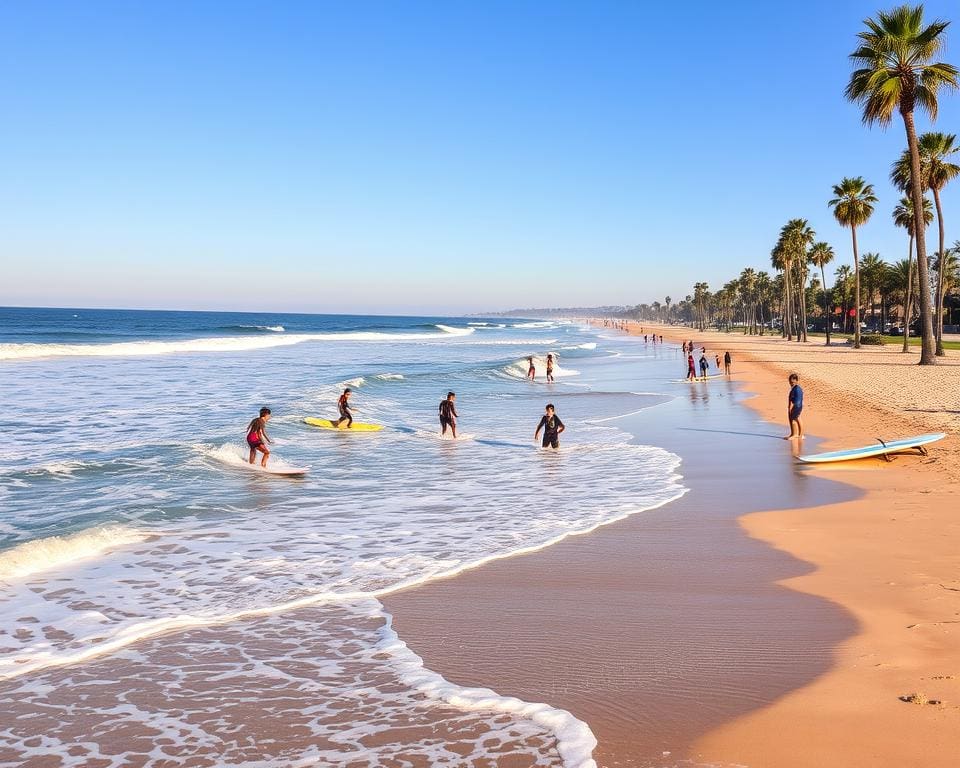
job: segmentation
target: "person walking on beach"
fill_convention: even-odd
[[[441,435],[445,436],[449,426],[452,433],[452,437],[456,440],[456,418],[458,418],[458,414],[455,407],[456,394],[450,390],[447,395],[446,399],[442,400],[439,405],[439,417],[441,428]]]
[[[718,373],[720,372],[721,368],[721,362],[720,358],[719,353],[715,353],[715,361]]]
[[[694,359],[691,353],[687,358],[688,367],[687,380],[696,380],[696,371]]]
[[[535,380],[536,372],[534,361],[534,359],[532,356],[528,358],[528,367],[527,378],[531,380],[531,381]]]
[[[266,444],[272,442],[265,432],[267,423],[271,417],[271,410],[265,407],[260,409],[259,416],[253,419],[249,424],[246,431],[246,440],[249,447],[249,464],[254,464],[256,460],[256,455],[259,450],[262,454],[261,466],[265,468],[269,457],[270,451]]]
[[[549,384],[554,382],[554,377],[553,373],[554,367],[554,359],[552,354],[548,354],[546,360],[546,380]]]
[[[725,351],[724,358],[724,364],[725,373],[728,377],[731,372],[731,365],[732,359],[729,351]]]
[[[699,365],[701,373],[701,378],[706,379],[707,378],[708,364],[709,366],[705,353],[701,355],[699,361]]]
[[[542,443],[543,448],[551,447],[558,450],[559,444],[559,435],[565,431],[565,426],[557,415],[553,404],[547,404],[545,408],[545,413],[541,419],[536,429],[534,439],[538,441],[541,430],[544,432]]]
[[[333,424],[337,428],[343,421],[347,421],[347,428],[351,428],[353,421],[352,413],[349,404],[349,400],[353,390],[346,388],[338,400],[338,408],[340,416]]]
[[[788,419],[790,427],[790,435],[783,439],[803,439],[803,433],[801,417],[803,409],[803,391],[799,384],[799,376],[795,373],[791,373],[788,380],[791,387],[788,397]]]

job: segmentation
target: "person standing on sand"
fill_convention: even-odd
[[[707,378],[708,364],[709,366],[705,353],[701,355],[699,361],[699,365],[701,373],[701,378],[706,379]]]
[[[447,395],[446,399],[442,400],[439,405],[439,418],[442,430],[440,435],[445,437],[448,427],[450,428],[454,439],[457,437],[456,430],[456,418],[458,418],[458,414],[455,407],[456,394],[450,390]]]
[[[528,358],[528,367],[527,378],[531,380],[531,381],[535,380],[536,372],[534,361],[534,359],[532,356]]]
[[[795,373],[791,373],[788,380],[791,386],[788,397],[788,419],[790,427],[790,435],[783,439],[803,439],[803,431],[801,417],[803,406],[803,391],[799,384],[799,376]]]
[[[691,353],[687,358],[688,367],[687,380],[696,380],[696,371],[694,359]]]
[[[719,353],[715,353],[715,361],[718,373],[718,375],[721,369],[721,362],[720,358]]]
[[[535,432],[535,442],[538,438],[542,429],[544,432],[542,443],[543,448],[551,447],[554,449],[559,449],[559,434],[565,431],[565,426],[556,414],[555,409],[553,404],[548,404],[545,409],[545,413],[538,425]]]
[[[265,407],[260,409],[259,416],[253,419],[249,424],[246,431],[246,440],[250,450],[249,455],[249,464],[254,464],[256,459],[256,454],[258,450],[263,454],[261,466],[265,468],[270,455],[270,451],[265,444],[273,442],[267,435],[265,431],[266,426],[271,417],[271,410]]]
[[[546,360],[546,380],[549,384],[554,382],[554,377],[553,373],[554,367],[554,361],[553,354],[548,354]]]
[[[731,365],[732,359],[729,351],[726,351],[724,355],[724,364],[725,373],[728,377],[731,372]]]

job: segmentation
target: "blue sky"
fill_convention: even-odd
[[[0,304],[356,312],[467,312],[515,307],[636,303],[686,295],[698,279],[717,287],[747,265],[767,269],[769,252],[784,221],[804,216],[849,264],[849,234],[834,224],[827,205],[832,185],[845,175],[863,175],[877,187],[879,210],[860,234],[861,247],[893,260],[906,257],[906,241],[889,218],[898,196],[887,181],[889,165],[905,143],[902,126],[866,129],[842,94],[860,21],[886,5],[858,2],[645,4],[638,2],[191,2],[78,2],[0,4],[0,268]],[[960,65],[960,6],[942,1],[926,4],[928,17],[953,18],[945,60]],[[949,243],[960,237],[959,182],[943,195]],[[960,94],[943,98],[937,129],[960,133]]]

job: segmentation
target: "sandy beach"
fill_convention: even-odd
[[[689,338],[712,353],[730,350],[734,360],[732,382],[691,385],[690,399],[647,415],[643,427],[668,449],[681,451],[690,493],[677,503],[528,556],[512,558],[445,581],[395,595],[385,602],[399,630],[428,666],[465,685],[480,678],[501,692],[564,707],[591,725],[600,742],[595,755],[600,766],[667,766],[689,764],[772,766],[941,764],[960,748],[960,557],[956,554],[959,439],[954,434],[933,446],[928,457],[908,456],[799,471],[791,461],[784,420],[787,372],[798,371],[807,396],[805,451],[846,447],[935,430],[955,432],[960,421],[960,366],[953,355],[935,369],[916,367],[916,353],[791,343],[779,339],[658,327],[668,342]],[[733,409],[709,416],[718,398],[749,395]],[[669,434],[693,428],[703,435],[694,445]],[[730,461],[752,470],[748,478],[729,471]],[[696,428],[682,419],[699,412]],[[684,367],[677,349],[678,376]],[[711,411],[700,410],[709,396]]]

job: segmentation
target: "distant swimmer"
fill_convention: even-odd
[[[803,409],[803,391],[799,384],[799,376],[795,373],[791,373],[788,380],[791,387],[788,396],[788,417],[790,428],[790,435],[783,439],[803,439],[803,433],[801,417]]]
[[[542,443],[543,448],[551,447],[555,449],[559,448],[559,435],[565,431],[565,426],[557,415],[553,404],[548,404],[545,409],[545,413],[538,425],[535,432],[535,442],[538,438],[542,429],[544,433]]]
[[[701,373],[701,378],[706,379],[707,377],[708,368],[709,364],[706,355],[702,354],[699,360],[699,365]]]
[[[261,466],[266,467],[270,452],[266,444],[272,442],[265,432],[267,423],[271,417],[271,410],[265,407],[260,409],[259,416],[253,419],[249,424],[246,431],[246,440],[249,447],[249,463],[254,464],[256,460],[256,455],[258,451],[262,452]]]
[[[457,438],[456,429],[456,419],[459,417],[455,407],[456,394],[450,390],[447,395],[446,399],[442,400],[439,405],[439,418],[442,430],[441,435],[445,436],[449,426],[452,433],[453,438]]]
[[[554,383],[554,377],[553,373],[554,367],[554,358],[552,354],[548,354],[546,360],[546,379],[548,383]]]
[[[531,380],[535,380],[536,371],[534,359],[532,356],[528,358],[528,366],[527,377]]]
[[[687,377],[686,375],[687,380],[696,380],[696,371],[694,359],[691,353],[687,358],[688,368]]]
[[[725,374],[729,376],[731,372],[731,367],[732,359],[729,351],[726,351],[724,355],[724,366]]]
[[[346,388],[338,400],[338,409],[340,415],[338,419],[332,422],[335,427],[339,427],[342,422],[347,421],[347,428],[352,427],[353,419],[349,404],[349,400],[352,393],[351,388]]]

